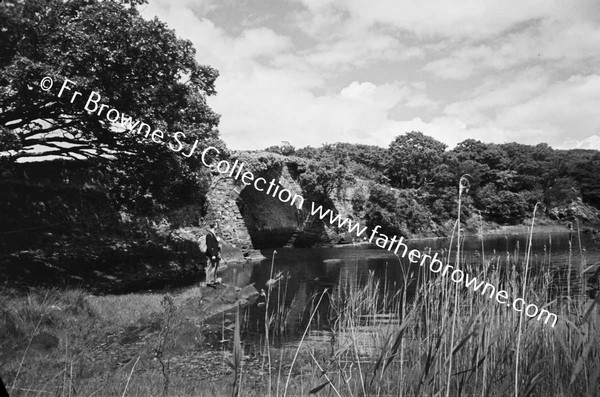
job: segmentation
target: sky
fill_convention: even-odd
[[[420,131],[452,147],[468,138],[494,143],[517,142],[527,144],[547,143],[554,148],[600,148],[600,1],[596,0],[367,0],[150,0],[139,8],[145,18],[157,17],[194,45],[198,63],[215,67],[221,73],[216,83],[217,95],[209,98],[209,105],[221,116],[220,135],[230,149],[256,150],[287,141],[295,147],[314,146],[337,142],[360,143],[387,147],[394,138],[409,131]]]

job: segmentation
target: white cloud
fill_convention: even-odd
[[[257,149],[266,147],[282,140],[286,140],[297,146],[313,145],[318,146],[324,142],[332,142],[345,141],[385,145],[389,143],[389,110],[400,103],[410,100],[412,92],[417,92],[417,88],[406,84],[396,83],[377,85],[370,82],[353,82],[336,93],[317,96],[306,89],[297,89],[293,82],[294,76],[281,74],[275,79],[268,78],[256,80],[232,81],[221,87],[220,95],[213,101],[215,109],[235,109],[235,114],[222,118],[221,129],[228,132],[227,142],[234,148],[239,148],[238,142],[243,143],[245,148]],[[260,76],[275,76],[276,72],[261,69]],[[256,122],[260,120],[265,120],[264,125]],[[247,98],[239,93],[248,93]],[[396,130],[394,136],[403,131]]]
[[[422,49],[414,47],[406,47],[396,39],[387,35],[364,32],[360,37],[340,39],[329,43],[323,43],[305,52],[305,58],[307,62],[321,69],[330,70],[342,68],[345,69],[355,68],[375,63],[388,62],[422,57],[424,53]]]
[[[458,118],[468,125],[474,125],[491,124],[498,109],[505,109],[522,103],[543,92],[549,83],[550,77],[542,68],[534,67],[513,75],[509,82],[499,77],[492,77],[473,89],[471,95],[466,99],[448,104],[443,111],[446,116]]]
[[[598,63],[600,56],[596,49],[600,36],[596,2],[586,1],[571,3],[555,0],[535,0],[525,3],[509,0],[504,2],[412,0],[408,1],[384,0],[376,2],[299,0],[300,9],[287,5],[269,17],[218,21],[204,18],[212,10],[235,6],[228,3],[185,1],[152,0],[143,15],[157,15],[195,45],[198,62],[216,67],[221,72],[217,84],[218,95],[209,99],[209,105],[222,115],[220,129],[222,137],[234,149],[258,149],[286,140],[298,147],[340,141],[387,145],[396,136],[407,131],[419,130],[452,146],[467,138],[498,142],[515,141],[532,144],[545,141],[555,147],[597,144],[593,137],[600,131]]]
[[[493,40],[478,44],[471,44],[469,40],[453,45],[449,55],[429,62],[424,69],[443,79],[465,79],[477,73],[502,71],[517,67],[527,66],[533,63],[542,64],[549,70],[573,69],[583,65],[600,61],[600,54],[596,49],[600,40],[600,27],[598,23],[594,24],[583,21],[577,21],[552,17],[544,20],[540,20],[516,31],[504,35]]]
[[[577,141],[576,148],[585,149],[589,149],[600,150],[600,136],[596,135],[593,135],[581,141]]]
[[[358,102],[368,106],[376,107],[387,110],[392,108],[402,99],[407,97],[411,90],[406,86],[403,87],[399,84],[386,84],[378,86],[370,82],[361,83],[354,81],[348,86],[342,89],[339,96],[340,98]]]
[[[538,68],[533,68],[513,77],[513,81],[507,84],[502,78],[483,84],[475,90],[476,94],[467,99],[449,104],[444,109],[445,116],[433,118],[430,124],[449,127],[454,137],[473,138],[488,142],[503,142],[514,141],[530,144],[547,142],[556,147],[573,147],[578,140],[584,140],[600,129],[600,114],[596,111],[600,106],[600,75],[585,76],[577,75],[562,81],[550,82],[548,75]],[[458,141],[454,139],[442,138],[444,142]],[[430,125],[434,132],[440,129]]]
[[[599,8],[593,0],[566,3],[560,0],[532,0],[525,2],[518,0],[495,1],[463,0],[448,1],[444,0],[379,0],[375,2],[367,2],[359,0],[327,1],[297,0],[307,7],[315,21],[323,15],[347,15],[362,25],[385,24],[426,38],[437,37],[453,37],[479,39],[490,37],[507,30],[520,23],[555,16],[571,17],[585,15]]]
[[[230,35],[221,27],[216,26],[211,20],[201,17],[197,13],[191,12],[192,7],[202,3],[195,3],[190,0],[173,2],[165,0],[158,0],[150,3],[143,11],[143,15],[147,17],[157,16],[168,24],[170,28],[175,28],[178,35],[183,38],[191,41],[196,49],[198,61],[203,64],[209,64],[220,70],[237,72],[241,70],[246,71],[252,68],[257,58],[264,57],[273,57],[291,48],[293,44],[288,36],[280,35],[267,27],[250,28],[242,30],[239,35]]]
[[[539,130],[545,138],[556,142],[566,135],[570,138],[575,139],[586,137],[600,128],[600,80],[600,75],[593,75],[587,76],[575,75],[564,81],[557,82],[548,87],[543,93],[524,102],[516,104],[501,111],[495,120],[498,124],[511,129],[526,129]]]

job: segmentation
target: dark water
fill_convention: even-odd
[[[269,280],[272,262],[274,275],[281,273],[282,278],[273,290],[270,301],[270,308],[279,305],[287,310],[288,329],[300,330],[310,315],[311,299],[324,290],[345,281],[354,282],[360,285],[365,283],[370,271],[386,283],[387,290],[395,290],[407,282],[409,294],[417,287],[415,275],[419,264],[410,265],[407,259],[400,260],[396,255],[373,245],[358,245],[335,248],[305,249],[282,249],[261,251],[267,259],[251,265],[231,266],[222,273],[224,281],[241,286],[254,283],[257,289],[268,290],[265,283]],[[576,232],[533,235],[531,267],[563,267],[570,261],[574,268],[581,266],[582,260],[585,265],[600,263],[600,248],[594,244],[591,234],[581,234],[581,243]],[[505,259],[508,255],[513,263],[524,262],[527,245],[527,235],[499,235],[482,237],[467,237],[461,245],[461,251],[465,259],[482,264],[482,256],[487,260]],[[408,240],[408,248],[447,256],[451,239]],[[247,332],[262,332],[264,325],[264,307],[253,305],[246,314]],[[318,328],[327,329],[327,324],[321,324]],[[455,240],[451,252],[457,250]]]

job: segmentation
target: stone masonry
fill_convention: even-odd
[[[213,180],[209,191],[207,195],[208,207],[207,220],[215,220],[219,223],[220,235],[225,241],[240,248],[244,251],[253,249],[252,242],[243,218],[236,203],[243,186],[237,186],[232,179],[225,176],[216,176]]]
[[[215,220],[219,223],[220,227],[219,231],[222,238],[227,242],[245,251],[253,249],[252,241],[246,224],[237,204],[241,191],[245,188],[253,189],[252,185],[247,187],[239,182],[225,175],[213,174],[213,179],[207,196],[208,206],[206,221]],[[297,194],[302,194],[302,190],[298,183],[292,178],[286,165],[275,171],[275,177],[281,186]],[[302,208],[297,208],[296,211],[297,220],[299,229],[303,229],[305,219],[302,219]],[[262,176],[269,179],[266,174]]]

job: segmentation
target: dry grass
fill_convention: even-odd
[[[598,301],[576,298],[551,303],[547,307],[560,315],[560,321],[554,328],[532,319],[522,318],[520,346],[518,350],[519,315],[511,309],[466,289],[458,290],[455,337],[451,336],[451,315],[445,302],[454,297],[454,284],[443,277],[423,283],[414,301],[405,304],[403,289],[382,295],[385,285],[371,274],[366,284],[361,286],[346,279],[329,296],[334,323],[332,349],[326,356],[307,345],[302,352],[312,358],[319,371],[297,374],[292,383],[305,394],[317,388],[322,393],[349,395],[408,395],[497,396],[514,395],[514,384],[518,387],[518,396],[576,395],[593,396],[600,394],[600,312]],[[539,290],[528,289],[527,298],[538,303],[550,298],[543,291],[549,289],[547,274],[532,275],[527,284],[536,286]],[[478,272],[473,268],[468,270],[495,283],[502,282],[498,269],[500,258],[493,258]],[[523,286],[521,279],[515,272],[504,284],[517,297]],[[446,376],[451,360],[453,368],[449,384]],[[520,358],[520,366],[515,366],[517,350]],[[282,379],[276,378],[272,384],[278,384]]]
[[[570,294],[574,289],[568,276],[567,294],[556,299],[553,293],[553,269],[549,268],[551,249],[541,258],[531,262],[527,246],[525,252],[487,253],[475,261],[465,257],[462,250],[452,249],[443,253],[442,261],[458,263],[461,270],[507,291],[512,298],[520,297],[559,315],[559,320],[555,327],[521,316],[511,308],[456,284],[447,277],[433,277],[427,268],[415,268],[397,259],[404,274],[404,285],[395,286],[370,274],[365,284],[345,274],[336,286],[314,296],[307,308],[310,314],[300,344],[295,348],[276,348],[272,343],[274,335],[285,332],[288,309],[279,302],[285,301],[287,278],[271,275],[268,292],[273,293],[265,306],[265,339],[269,344],[257,354],[268,367],[257,378],[249,373],[249,357],[239,341],[240,322],[227,330],[234,343],[233,354],[224,350],[218,360],[231,363],[236,372],[225,372],[207,381],[163,368],[150,357],[141,358],[136,352],[118,367],[101,366],[94,359],[95,349],[103,344],[105,336],[161,312],[166,320],[157,334],[157,348],[167,346],[172,335],[170,315],[184,301],[199,294],[199,289],[191,289],[173,298],[170,311],[165,311],[163,294],[134,294],[119,296],[91,297],[80,291],[41,291],[22,296],[7,290],[0,295],[0,372],[12,395],[99,396],[199,396],[240,395],[246,396],[319,394],[340,396],[427,395],[470,396],[600,396],[600,296],[593,300]],[[310,330],[317,328],[315,313],[321,301],[328,302],[332,337],[329,345],[308,343]],[[60,345],[49,352],[31,347],[32,335],[45,331],[58,336]],[[415,278],[419,281],[415,297],[410,296],[408,281]],[[179,359],[162,351],[158,360],[162,364]],[[577,266],[567,263],[569,271],[584,272],[585,264]],[[459,234],[455,246],[463,244]]]
[[[600,302],[573,297],[554,301],[545,308],[560,315],[555,328],[525,317],[521,327],[520,364],[515,376],[519,315],[511,309],[464,288],[458,291],[454,340],[450,333],[455,284],[446,278],[429,279],[426,270],[417,276],[423,281],[414,299],[406,299],[406,285],[393,289],[371,274],[365,285],[347,276],[341,277],[344,281],[325,294],[329,302],[333,339],[329,347],[305,342],[296,351],[271,348],[273,372],[265,371],[262,383],[247,381],[245,358],[240,361],[243,380],[239,385],[239,395],[267,395],[270,375],[272,395],[283,395],[287,385],[286,395],[305,395],[312,390],[319,394],[356,396],[363,395],[432,395],[448,393],[453,396],[496,396],[513,395],[515,381],[521,396],[572,395],[593,396],[599,394],[600,350]],[[101,341],[102,336],[151,313],[160,312],[162,295],[138,294],[119,297],[88,297],[81,291],[44,291],[23,297],[8,293],[1,296],[3,353],[13,346],[14,355],[3,355],[1,371],[9,389],[14,386],[12,395],[121,395],[138,396],[161,395],[165,389],[159,366],[137,363],[136,357],[118,369],[96,367],[85,359]],[[520,274],[516,271],[500,276],[504,268],[521,268],[518,256],[506,255],[490,255],[479,265],[464,261],[461,268],[504,288],[514,296],[520,296],[523,287]],[[220,381],[200,381],[173,373],[169,379],[169,396],[232,395],[234,375],[223,375]],[[547,266],[544,271],[530,274],[525,300],[539,304],[552,300],[549,294],[551,278]],[[59,336],[60,344],[51,354],[31,349],[25,354],[27,339],[43,330]],[[447,372],[451,358],[453,366],[448,391]],[[410,266],[398,262],[408,274]],[[536,268],[544,267],[544,262],[532,265]],[[317,305],[313,301],[312,314]]]
[[[85,298],[91,307],[101,320],[110,325],[118,325],[125,326],[134,324],[143,318],[148,318],[154,314],[160,313],[164,310],[161,303],[165,294],[155,293],[130,293],[132,294],[96,296],[90,295]],[[201,292],[199,287],[192,287],[179,294],[175,298],[175,303],[180,304],[189,299],[200,296]]]

